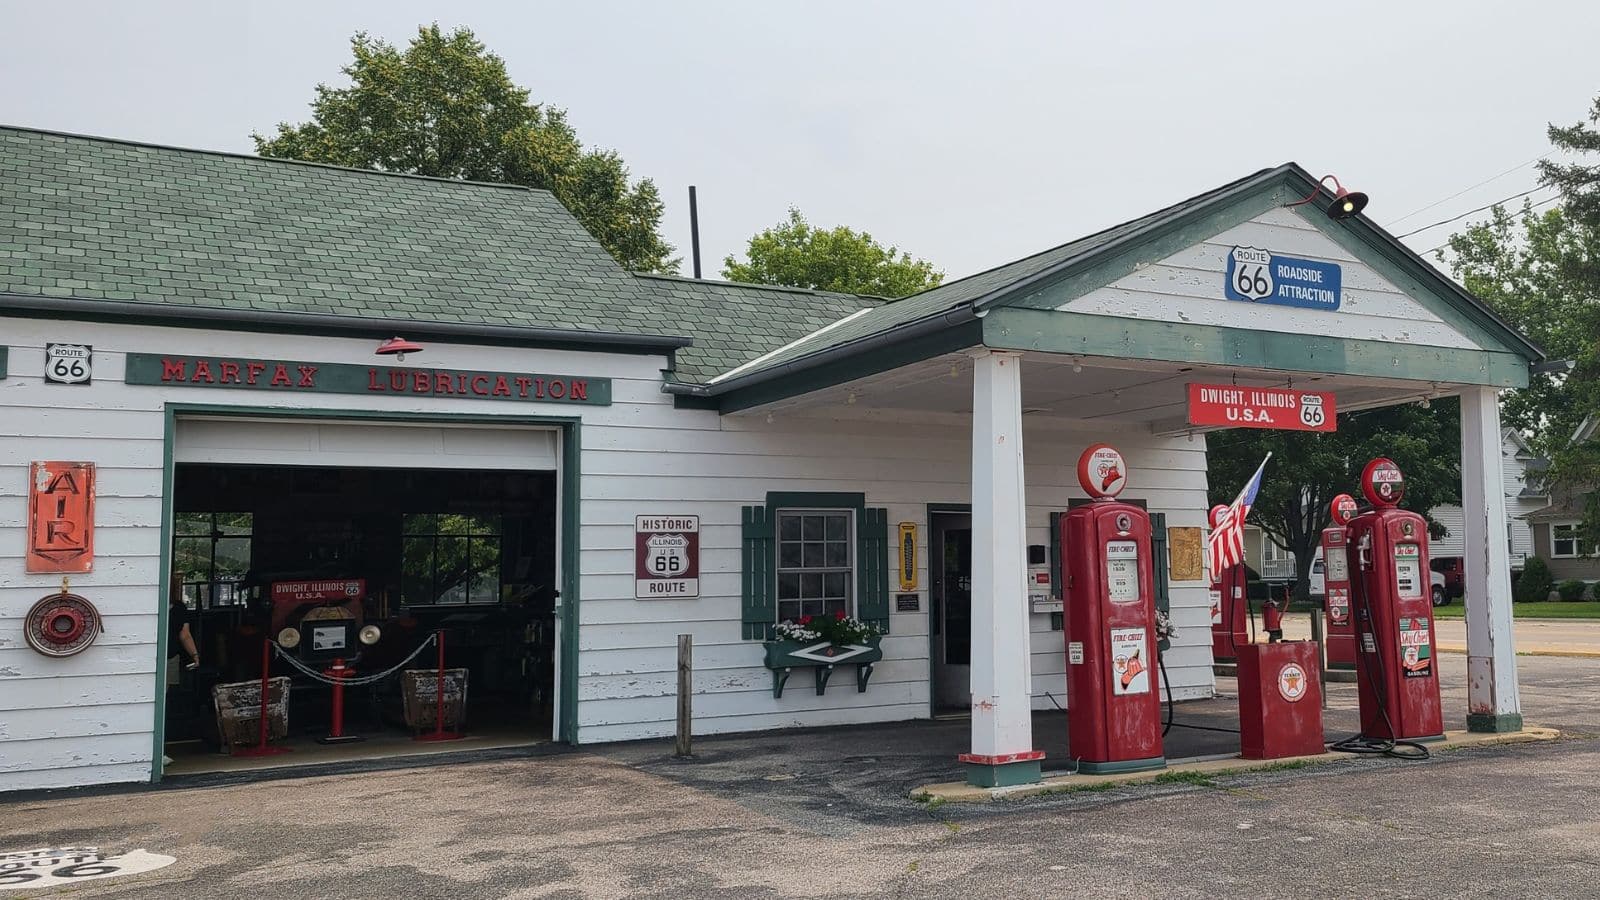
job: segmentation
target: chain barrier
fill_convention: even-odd
[[[285,652],[275,641],[270,642],[276,655],[302,674],[314,680],[330,685],[340,685],[346,687],[362,687],[381,681],[391,676],[415,660],[422,651],[438,640],[438,632],[434,632],[404,659],[392,667],[382,672],[359,677],[334,679],[326,676],[320,671],[307,666],[299,660]]]

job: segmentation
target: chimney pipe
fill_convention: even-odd
[[[697,200],[696,187],[692,185],[689,188],[689,209],[691,233],[691,248],[693,272],[693,278],[700,279],[702,275],[701,259],[699,237]]]

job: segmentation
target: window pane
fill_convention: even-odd
[[[840,572],[838,573],[828,573],[824,575],[824,593],[826,597],[843,599],[848,597],[847,590],[847,573]]]
[[[405,533],[419,535],[436,533],[435,522],[436,518],[433,514],[421,513],[405,514],[403,521],[403,528]]]
[[[468,598],[468,570],[469,566],[467,540],[464,536],[439,536],[435,543],[435,580],[436,602],[445,603],[465,603]]]
[[[778,599],[783,600],[795,600],[800,598],[800,576],[796,574],[779,574],[778,579]]]
[[[808,515],[803,517],[802,536],[806,541],[821,540],[825,537],[824,530],[823,517],[816,515]]]
[[[434,566],[433,541],[432,537],[409,537],[404,540],[402,555],[402,603],[407,605],[426,604],[434,602],[433,583],[433,570]]]
[[[779,539],[784,541],[799,540],[801,536],[800,516],[785,514],[779,516]]]
[[[804,544],[803,565],[807,568],[822,568],[825,564],[824,559],[823,544],[814,542],[808,542]]]
[[[844,514],[829,514],[826,518],[826,539],[841,541],[848,539],[848,516]]]
[[[501,516],[492,514],[476,514],[467,517],[471,535],[498,536],[501,532]]]
[[[500,568],[501,547],[498,537],[472,539],[469,547],[472,572],[468,602],[481,603],[490,603],[497,602],[499,598]]]
[[[832,617],[842,612],[848,614],[847,603],[843,600],[837,600],[832,599],[825,601],[824,606],[822,611],[824,615]]]
[[[799,619],[802,614],[800,601],[781,601],[778,605],[778,617],[779,621],[795,621]]]
[[[216,530],[225,535],[248,535],[252,533],[252,525],[253,515],[249,513],[217,513],[215,517]]]
[[[781,568],[797,568],[801,566],[802,556],[801,549],[803,545],[797,542],[780,542],[780,555],[779,564]]]
[[[210,559],[211,541],[209,537],[179,537],[174,540],[174,568],[179,572],[181,580],[187,582],[210,580]]]
[[[801,575],[801,596],[807,599],[819,598],[823,596],[823,575],[819,573],[806,573]]]
[[[180,512],[174,514],[175,532],[180,535],[209,535],[212,529],[212,519],[210,513]]]
[[[229,537],[215,541],[215,567],[211,578],[217,581],[242,579],[251,569],[251,539],[247,537]]]
[[[825,545],[825,560],[824,564],[828,567],[843,567],[849,565],[849,555],[848,544],[841,542],[830,542]]]

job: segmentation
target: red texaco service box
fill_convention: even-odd
[[[1283,388],[1265,388],[1190,383],[1188,387],[1188,422],[1192,425],[1331,432],[1336,430],[1335,394]]]
[[[636,521],[636,599],[692,599],[699,597],[699,516],[637,516]]]

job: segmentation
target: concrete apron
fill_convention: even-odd
[[[952,782],[926,785],[910,791],[911,799],[923,802],[936,799],[948,802],[980,802],[1076,791],[1115,785],[1188,780],[1193,777],[1289,768],[1350,759],[1353,755],[1336,751],[1314,755],[1262,760],[1248,759],[1232,756],[1223,758],[1207,757],[1170,761],[1166,769],[1124,774],[1073,774],[1051,775],[1036,783],[1001,787],[976,787],[963,782]],[[1560,737],[1560,731],[1529,725],[1517,732],[1489,733],[1449,730],[1443,739],[1428,742],[1429,751],[1501,744],[1549,741]]]

